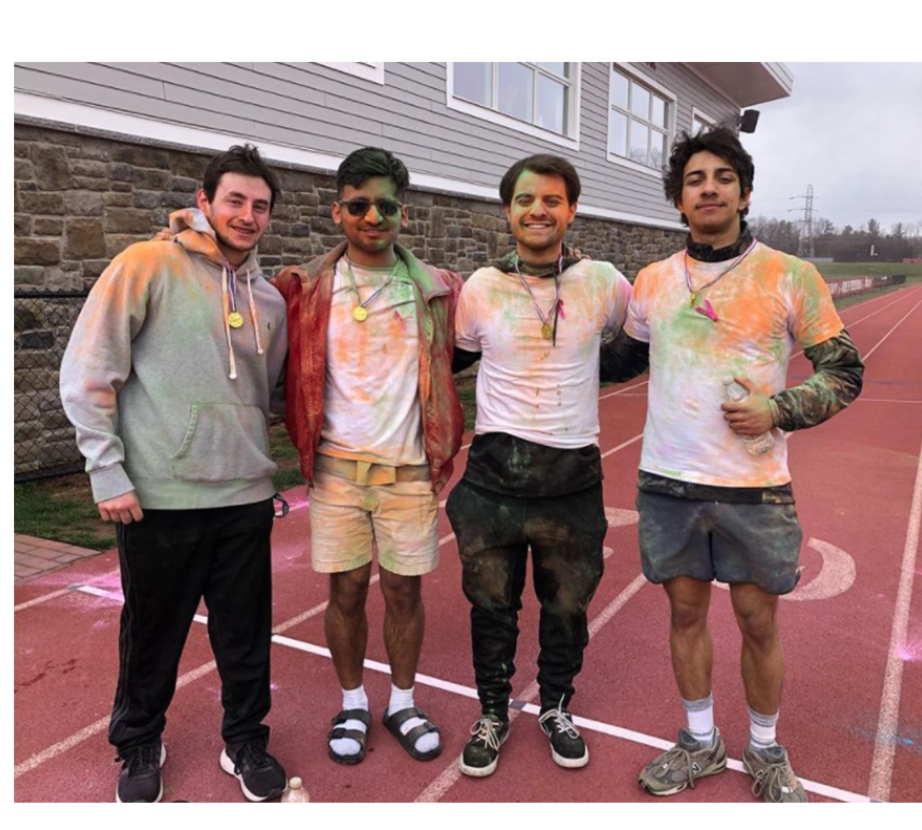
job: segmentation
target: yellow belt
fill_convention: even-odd
[[[317,453],[314,463],[314,470],[329,473],[346,479],[361,485],[381,485],[407,481],[430,481],[430,469],[428,464],[418,465],[393,466],[339,458]]]

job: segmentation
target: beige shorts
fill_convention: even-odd
[[[310,494],[311,553],[313,570],[320,573],[339,573],[356,569],[372,562],[373,548],[377,546],[379,566],[390,572],[404,576],[417,576],[431,572],[437,567],[439,559],[438,528],[438,501],[428,481],[412,482],[398,482],[382,485],[362,485],[338,476],[314,470],[314,486]]]

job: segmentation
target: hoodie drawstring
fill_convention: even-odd
[[[252,289],[252,277],[249,270],[247,272],[247,280],[249,296],[249,305],[254,328],[257,350],[257,354],[261,355],[264,354],[260,339],[258,319]]]
[[[222,269],[222,289],[223,311],[224,325],[228,344],[230,371],[229,377],[232,381],[237,379],[236,365],[231,336],[229,321],[228,275],[228,270],[226,266]]]

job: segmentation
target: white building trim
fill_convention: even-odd
[[[319,65],[324,66],[367,80],[383,85],[385,84],[385,62],[315,62]]]

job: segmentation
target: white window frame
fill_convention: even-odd
[[[384,86],[385,80],[385,62],[315,62],[320,65],[325,66],[344,73],[380,84]]]
[[[678,96],[652,78],[629,64],[620,62],[613,62],[609,67],[609,92],[606,113],[606,153],[608,161],[638,172],[658,178],[662,178],[662,171],[634,161],[610,151],[610,134],[611,124],[610,113],[612,109],[611,94],[611,72],[617,69],[631,80],[667,99],[667,116],[666,120],[667,146],[667,153],[675,139],[675,130]],[[644,123],[650,124],[645,118]]]
[[[693,106],[692,111],[692,117],[691,126],[694,130],[695,122],[697,120],[711,127],[715,127],[717,124],[717,120],[704,112]]]
[[[565,126],[566,131],[564,135],[512,117],[486,106],[454,96],[454,63],[450,61],[447,65],[447,104],[449,108],[548,142],[575,151],[579,150],[581,95],[581,63],[571,62],[571,77],[567,79],[569,83],[570,104]],[[559,80],[560,76],[540,69],[534,62],[520,62],[529,67],[537,70],[538,74],[547,74]],[[494,101],[498,73],[494,71]],[[534,96],[538,95],[538,84],[535,83]]]

